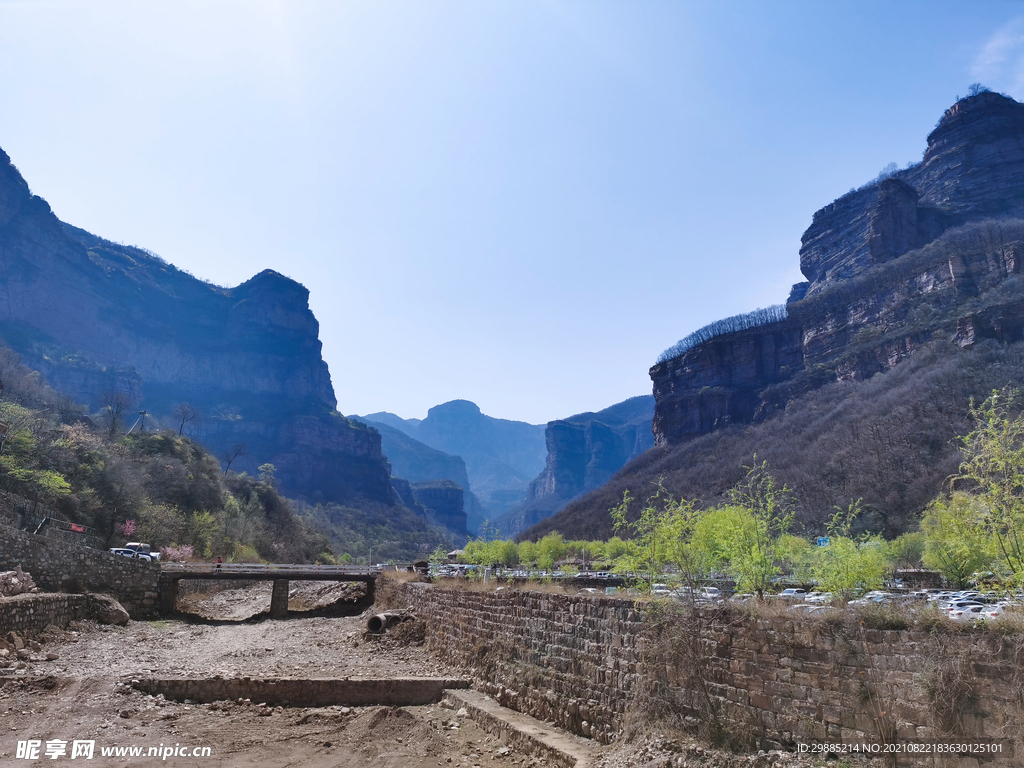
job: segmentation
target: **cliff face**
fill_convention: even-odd
[[[458,527],[452,530],[464,536],[469,525],[475,531],[486,517],[478,500],[472,492],[465,464],[462,458],[435,449],[411,437],[389,423],[357,417],[352,417],[366,423],[380,433],[382,449],[390,463],[394,477],[402,478],[414,484],[449,480],[462,490],[460,516],[450,516]],[[410,487],[407,506],[413,507],[415,503]]]
[[[801,270],[810,282],[809,295],[933,241],[946,229],[982,219],[1024,216],[1024,198],[1019,193],[1024,186],[1024,105],[995,93],[985,93],[960,101],[948,110],[929,137],[927,149],[921,163],[886,180],[849,193],[815,213],[812,224],[802,237]]]
[[[675,445],[729,424],[754,421],[785,405],[787,397],[831,380],[867,378],[898,363],[923,343],[941,337],[965,346],[982,337],[1017,340],[1024,322],[1020,306],[1024,219],[1024,106],[1006,97],[987,92],[961,101],[948,110],[930,136],[922,163],[844,196],[815,213],[800,250],[801,270],[809,282],[795,286],[788,303],[789,319],[782,323],[720,335],[650,369],[657,403],[653,427],[658,445]]]
[[[464,500],[463,489],[455,483],[447,480],[430,482],[417,482],[411,484],[412,493],[415,500],[438,524],[458,533],[464,535],[466,531],[466,515],[464,509]]]
[[[379,434],[340,417],[318,337],[318,323],[308,307],[308,289],[269,269],[233,289],[215,287],[191,277],[142,249],[117,245],[60,222],[43,199],[33,195],[7,155],[0,150],[0,335],[55,387],[95,409],[107,390],[129,395],[131,412],[149,411],[150,421],[171,426],[173,407],[185,401],[202,411],[202,423],[194,434],[218,454],[244,443],[245,451],[231,467],[251,471],[264,462],[275,463],[284,493],[340,501],[361,497],[391,504],[390,470],[381,452]]]
[[[654,442],[659,445],[678,443],[733,423],[745,423],[752,420],[760,405],[760,391],[769,384],[783,379],[803,368],[801,328],[783,322],[760,329],[735,332],[697,346],[677,357],[654,366],[650,372],[654,385],[653,392],[657,404],[653,420]]]
[[[642,395],[598,412],[578,414],[567,419],[549,422],[545,431],[547,454],[545,469],[530,484],[525,500],[494,521],[494,525],[503,535],[513,536],[555,513],[571,500],[606,483],[624,465],[654,445],[651,423],[654,409],[654,397]]]

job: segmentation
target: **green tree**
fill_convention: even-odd
[[[500,540],[495,542],[495,563],[508,567],[515,565],[519,562],[519,549],[515,542],[511,540]]]
[[[629,493],[624,494],[623,502],[611,512],[616,529],[633,533],[631,545],[615,560],[615,570],[621,573],[642,575],[638,586],[648,591],[668,566],[675,571],[675,578],[693,587],[705,570],[706,560],[702,549],[692,543],[693,535],[701,514],[693,503],[665,496],[663,489],[659,488],[658,492],[650,498],[636,520],[630,521],[627,515],[631,500]]]
[[[553,569],[556,563],[563,558],[565,551],[565,545],[561,535],[557,532],[553,532],[548,534],[538,541],[537,546],[537,561],[538,567],[542,570],[549,571]]]
[[[951,482],[951,488],[969,493],[980,505],[972,508],[983,513],[982,524],[993,540],[1000,560],[1016,582],[1024,584],[1024,419],[1014,405],[1015,392],[994,392],[978,407],[972,401],[970,413],[975,425],[974,430],[962,439],[963,462]]]
[[[276,468],[274,464],[270,463],[264,463],[257,468],[259,481],[271,486],[275,485],[276,473]]]
[[[974,572],[986,569],[998,558],[994,540],[988,535],[986,521],[988,510],[980,499],[961,492],[956,492],[948,499],[935,500],[926,510],[921,522],[921,528],[925,538],[922,560],[926,566],[940,571],[947,580],[958,586],[966,586]]]
[[[926,541],[923,531],[913,531],[901,535],[890,542],[890,552],[896,568],[917,568],[921,567]]]
[[[886,572],[891,566],[887,545],[880,537],[868,535],[855,539],[851,534],[852,526],[861,512],[860,501],[853,502],[846,510],[837,509],[827,526],[829,541],[828,546],[816,548],[811,565],[811,575],[821,588],[843,598],[849,598],[855,588],[874,589],[882,586]]]
[[[755,455],[753,467],[749,467],[746,478],[729,493],[733,504],[749,513],[749,517],[733,531],[734,536],[724,543],[729,555],[729,570],[737,582],[737,588],[746,592],[755,592],[760,598],[769,589],[773,578],[781,573],[779,563],[783,556],[782,541],[792,525],[795,502],[791,489],[784,485],[780,486],[770,472],[766,460],[758,463]]]
[[[518,560],[525,565],[530,566],[536,561],[537,553],[537,546],[535,542],[528,540],[524,540],[518,544]]]
[[[629,511],[632,501],[632,494],[627,490],[623,495],[623,501],[611,511],[615,530],[632,534],[633,547],[629,547],[615,560],[614,569],[617,573],[628,576],[640,575],[639,586],[648,591],[656,580],[655,576],[661,572],[665,557],[665,551],[663,511],[656,506],[657,494],[651,498],[635,520],[629,520]]]
[[[628,547],[625,541],[618,536],[613,536],[605,543],[603,555],[607,562],[612,562],[627,552]]]
[[[211,556],[213,543],[216,539],[219,527],[217,521],[209,511],[204,510],[192,513],[188,526],[188,531],[193,546],[197,555],[206,558]]]

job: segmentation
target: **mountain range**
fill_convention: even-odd
[[[451,480],[465,489],[467,523],[471,533],[477,534],[486,522],[489,535],[512,536],[558,510],[571,499],[602,484],[631,459],[654,445],[651,424],[655,398],[648,396],[635,397],[595,413],[582,413],[541,426],[494,418],[483,414],[475,403],[458,399],[432,408],[425,419],[407,419],[385,412],[353,417],[381,432],[383,451],[391,461],[395,474],[413,480]]]
[[[892,534],[910,528],[925,505],[938,494],[957,463],[956,437],[969,430],[968,403],[1003,387],[1020,387],[1023,375],[1021,339],[1024,335],[1024,105],[1000,94],[985,92],[955,102],[929,135],[922,160],[855,189],[816,212],[801,241],[800,267],[807,280],[794,286],[786,305],[720,321],[681,340],[650,369],[656,403],[653,424],[656,447],[628,464],[608,484],[575,501],[527,532],[532,538],[554,529],[579,538],[611,533],[608,511],[629,489],[635,498],[634,512],[657,490],[713,504],[754,462],[766,460],[799,498],[799,522],[819,532],[835,509],[862,500],[865,526]]]
[[[819,528],[834,507],[862,499],[865,525],[891,533],[908,528],[956,463],[955,436],[968,430],[968,403],[996,388],[1021,384],[1024,322],[1024,105],[999,94],[981,93],[954,103],[929,135],[921,163],[885,173],[815,212],[798,255],[805,281],[794,286],[785,305],[719,321],[684,338],[651,367],[652,394],[541,426],[494,418],[466,399],[431,407],[425,419],[404,419],[386,411],[352,418],[340,415],[305,287],[269,268],[233,288],[198,281],[143,248],[117,244],[59,220],[0,149],[0,338],[72,402],[84,404],[89,417],[187,430],[232,468],[254,474],[270,463],[283,493],[311,505],[334,504],[376,515],[414,514],[460,535],[488,521],[491,531],[535,537],[553,529],[580,539],[611,534],[609,511],[628,489],[640,503],[657,489],[711,503],[754,462],[766,459],[800,496],[800,522]]]

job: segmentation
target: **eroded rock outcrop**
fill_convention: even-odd
[[[442,480],[430,482],[417,482],[411,483],[411,491],[416,502],[440,525],[462,535],[466,534],[467,518],[464,506],[464,496],[463,489],[457,484],[449,480]]]
[[[817,212],[803,238],[799,263],[808,282],[795,286],[788,303],[789,316],[786,322],[720,335],[650,369],[657,404],[653,427],[658,445],[674,445],[726,425],[753,421],[785,405],[787,396],[828,381],[865,378],[896,365],[922,344],[940,337],[966,346],[981,338],[1017,341],[1024,331],[1024,305],[1021,301],[1024,240],[1024,105],[998,94],[985,93],[960,101],[947,111],[929,138],[922,163],[845,195]]]
[[[45,201],[33,194],[7,155],[0,151],[0,337],[56,388],[97,409],[104,391],[127,394],[132,412],[146,410],[154,422],[171,425],[174,406],[186,401],[203,412],[202,426],[193,434],[217,454],[245,444],[231,468],[253,471],[262,463],[274,463],[284,493],[339,501],[362,497],[391,504],[390,468],[381,453],[379,434],[339,416],[328,369],[322,358],[318,324],[308,305],[308,289],[269,269],[234,288],[222,288],[199,281],[143,249],[118,245],[59,221]]]
[[[602,485],[627,463],[654,445],[651,423],[654,410],[654,399],[651,395],[632,398],[598,412],[581,413],[563,420],[549,422],[545,431],[547,454],[545,469],[530,484],[526,500],[495,520],[493,524],[502,535],[513,536],[555,513],[571,500]]]

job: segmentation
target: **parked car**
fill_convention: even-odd
[[[112,548],[108,551],[113,554],[120,555],[125,557],[144,560],[148,562],[154,559],[147,553],[140,553],[136,550],[125,547],[123,548]]]
[[[950,610],[949,614],[949,618],[958,622],[969,622],[986,619],[986,606],[978,604],[970,606],[957,610]]]
[[[128,542],[124,548],[134,551],[140,558],[149,560],[160,561],[160,553],[157,551],[153,551],[148,543],[134,542]]]
[[[803,600],[807,594],[807,590],[800,588],[787,588],[778,594],[778,598],[786,599]]]
[[[938,605],[939,609],[951,613],[955,611],[962,611],[969,608],[977,608],[982,609],[986,607],[984,604],[973,600],[959,600],[940,604]]]

